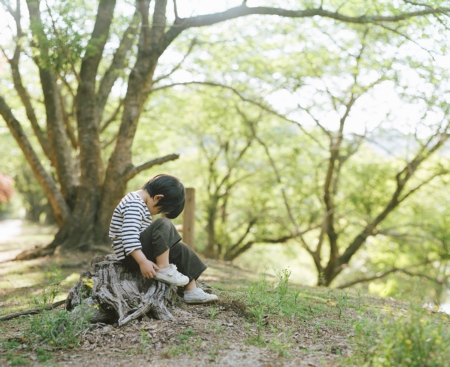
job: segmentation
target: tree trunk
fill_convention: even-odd
[[[217,250],[216,233],[215,228],[216,224],[217,210],[217,202],[215,202],[210,204],[210,208],[207,211],[207,222],[206,226],[207,240],[207,244],[205,249],[204,254],[207,258],[217,258],[218,256]]]
[[[151,279],[146,279],[138,272],[129,272],[114,255],[108,255],[104,257],[95,257],[91,262],[91,269],[82,273],[79,280],[71,289],[66,301],[66,309],[73,311],[77,314],[89,311],[91,322],[107,322],[112,323],[117,322],[120,327],[134,320],[145,315],[164,320],[171,320],[173,317],[166,305],[173,300],[176,295],[177,288]]]

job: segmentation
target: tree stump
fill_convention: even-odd
[[[118,261],[115,255],[95,256],[91,262],[91,269],[82,273],[79,280],[70,290],[66,302],[66,310],[74,311],[74,316],[89,310],[89,321],[94,322],[105,322],[112,323],[117,322],[120,327],[133,320],[145,315],[166,321],[174,318],[167,308],[167,304],[173,301],[176,296],[177,287],[168,285],[152,279],[144,279],[140,272],[131,272]]]

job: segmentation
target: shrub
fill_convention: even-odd
[[[373,367],[386,367],[390,366],[405,367],[438,367],[448,365],[448,356],[450,356],[450,334],[448,322],[448,318],[442,315],[431,315],[420,309],[412,309],[403,314],[390,315],[382,320],[363,319],[355,324],[355,353],[345,365],[350,365]]]

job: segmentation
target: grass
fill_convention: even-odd
[[[210,271],[218,280],[210,284],[221,291],[219,303],[203,307],[205,326],[201,329],[189,326],[181,332],[175,333],[172,340],[158,354],[165,358],[192,358],[203,353],[212,361],[219,361],[220,353],[234,340],[227,335],[239,325],[228,328],[225,316],[231,310],[240,317],[239,330],[242,336],[242,345],[267,351],[273,359],[289,362],[307,356],[315,356],[319,359],[331,354],[336,355],[331,365],[379,367],[398,366],[445,367],[450,352],[449,317],[397,302],[368,297],[359,291],[347,290],[342,291],[323,288],[303,287],[291,283],[291,272],[287,269],[277,271],[274,276],[262,275],[257,278],[254,274],[238,273],[239,282],[231,281],[228,273],[222,278],[227,280],[220,283],[221,264]],[[72,319],[69,313],[62,310],[52,310],[36,315],[11,320],[0,324],[0,365],[4,362],[14,366],[31,364],[30,355],[35,355],[33,360],[45,365],[49,365],[58,349],[70,353],[78,347],[80,334],[88,327],[84,318]],[[78,278],[85,265],[70,267],[74,259],[59,257],[16,263],[7,263],[0,265],[0,301],[1,315],[29,308],[41,307],[66,297],[68,291]],[[133,349],[123,353],[142,355],[154,353],[152,336],[144,330],[140,330],[137,343]]]
[[[341,366],[360,366],[383,367],[393,366],[408,367],[432,367],[445,366],[450,352],[450,320],[447,315],[434,313],[412,306],[395,304],[382,307],[383,299],[369,300],[359,292],[338,291],[315,288],[300,288],[289,284],[289,271],[278,272],[274,282],[269,282],[264,275],[256,282],[249,283],[246,289],[241,290],[240,297],[247,306],[250,312],[247,328],[247,344],[269,348],[280,358],[291,358],[297,346],[292,341],[292,333],[299,323],[308,323],[309,333],[319,344],[324,341],[327,333],[342,335],[354,335],[347,340],[353,352],[351,357],[341,356]],[[331,353],[342,354],[342,348],[331,347]]]
[[[391,366],[408,367],[436,367],[448,365],[448,356],[450,356],[450,336],[448,316],[431,313],[423,309],[412,306],[405,311],[392,310],[385,316],[375,315],[371,318],[362,318],[354,324],[356,334],[355,339],[355,352],[353,356],[347,359],[347,363],[358,366],[387,367]]]

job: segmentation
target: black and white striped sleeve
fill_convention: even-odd
[[[141,204],[135,201],[131,201],[126,204],[123,213],[122,236],[122,242],[125,253],[127,256],[134,250],[142,248],[141,244],[139,240],[140,234],[140,230],[142,223],[144,215],[144,209]]]

